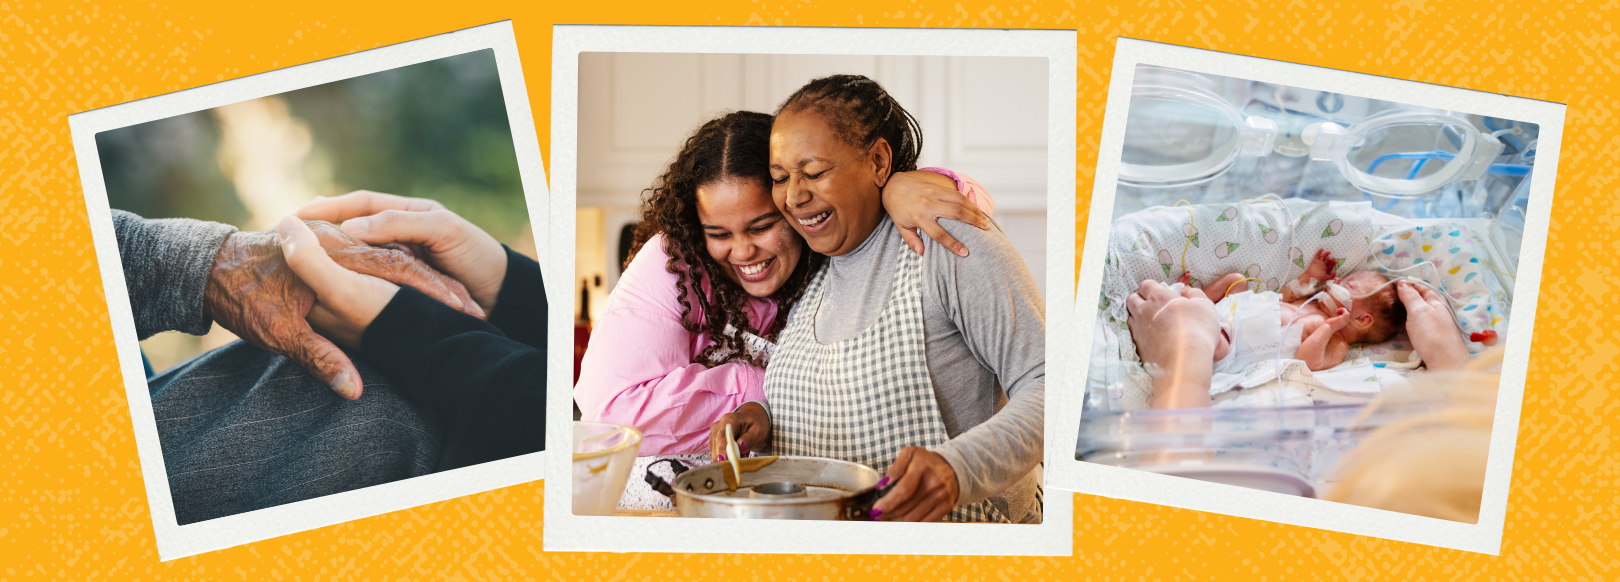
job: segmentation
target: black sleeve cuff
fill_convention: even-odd
[[[489,315],[489,322],[504,333],[509,338],[534,348],[542,350],[546,349],[548,304],[540,268],[537,262],[504,246],[507,256],[507,267],[501,290],[498,295],[494,312]]]
[[[439,470],[451,469],[543,450],[545,405],[545,352],[511,340],[493,326],[443,304],[411,288],[403,286],[361,337],[361,356],[389,376],[413,404],[438,410],[446,421]]]
[[[397,293],[367,328],[361,339],[361,355],[368,361],[382,369],[395,372],[415,369],[434,359],[426,351],[445,338],[469,332],[485,332],[502,336],[500,331],[487,323],[448,306],[408,286],[401,286]]]

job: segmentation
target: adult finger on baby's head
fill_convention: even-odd
[[[1403,303],[1408,303],[1417,298],[1409,283],[1402,281],[1398,281],[1395,285],[1397,295]]]

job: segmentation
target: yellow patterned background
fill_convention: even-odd
[[[328,0],[261,0],[251,5],[211,1],[0,1],[0,398],[0,577],[11,579],[587,579],[853,580],[870,578],[1035,580],[1304,579],[1320,578],[1437,580],[1527,578],[1598,580],[1620,576],[1616,536],[1620,457],[1612,448],[1619,401],[1611,396],[1620,352],[1620,316],[1609,314],[1620,290],[1613,267],[1619,249],[1620,109],[1620,0],[1573,3],[1528,0],[1495,4],[1428,0],[1198,3],[1157,0],[1133,3],[846,0],[826,1],[603,2],[592,6],[393,1],[351,6]],[[1569,109],[1502,553],[1489,556],[1083,495],[1075,497],[1073,558],[709,555],[541,553],[542,484],[536,482],[160,564],[67,124],[69,114],[505,19],[513,19],[542,147],[549,155],[550,27],[554,24],[633,24],[1050,28],[1079,28],[1077,232],[1083,233],[1115,37],[1123,36],[1566,103]]]

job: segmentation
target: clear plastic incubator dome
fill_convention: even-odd
[[[1284,353],[1261,375],[1250,369],[1212,387],[1212,408],[1148,411],[1146,397],[1132,395],[1131,376],[1141,369],[1125,319],[1124,300],[1145,278],[1200,286],[1224,273],[1238,273],[1261,290],[1276,291],[1304,273],[1314,249],[1346,244],[1332,255],[1389,275],[1421,278],[1446,291],[1474,354],[1484,349],[1484,332],[1506,328],[1539,135],[1537,125],[1369,98],[1150,66],[1135,68],[1114,200],[1113,220],[1076,459],[1306,496],[1330,483],[1329,468],[1367,432],[1412,410],[1391,407],[1370,418],[1357,415],[1382,392],[1403,387],[1402,374],[1419,365],[1403,335],[1380,346],[1357,346],[1349,357],[1371,362],[1354,377],[1332,368],[1314,373],[1286,366]],[[1484,296],[1468,307],[1469,293]]]

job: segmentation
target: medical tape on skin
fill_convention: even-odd
[[[1308,283],[1303,283],[1297,279],[1290,281],[1289,286],[1289,290],[1297,296],[1307,296],[1318,291],[1320,286],[1320,281],[1310,278]]]
[[[1324,305],[1329,313],[1338,313],[1339,305],[1335,299],[1326,291],[1321,291],[1312,296],[1311,300],[1319,301]]]
[[[1349,290],[1334,282],[1331,281],[1326,284],[1326,291],[1327,297],[1324,298],[1324,303],[1328,304],[1330,311],[1336,312],[1341,307],[1347,311],[1353,309],[1353,298]]]

